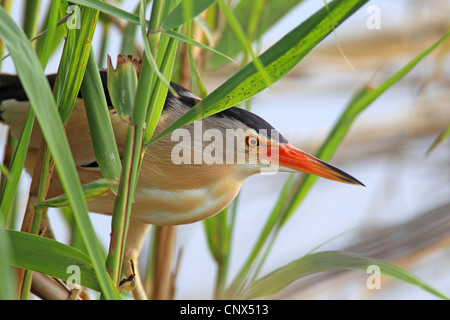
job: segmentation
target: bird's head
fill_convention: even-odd
[[[228,122],[229,127],[233,128],[231,137],[234,141],[226,138],[227,143],[236,145],[233,151],[236,155],[234,159],[238,169],[245,172],[254,173],[293,172],[303,172],[315,175],[332,180],[352,184],[363,185],[362,183],[350,175],[332,165],[312,156],[289,143],[287,139],[265,120],[253,113],[239,108],[230,108],[217,115],[215,121],[218,122]],[[245,161],[239,161],[239,159],[245,159]]]
[[[210,167],[209,171],[219,173],[223,164],[239,175],[245,177],[258,173],[266,173],[282,171],[293,172],[305,172],[329,179],[345,183],[363,185],[360,181],[339,169],[296,148],[271,125],[266,121],[252,112],[236,107],[232,107],[186,126],[172,136],[172,141],[181,141],[172,150],[172,162],[179,163],[200,164],[203,168]],[[181,99],[169,99],[168,109],[173,110],[169,113],[192,107],[197,101],[189,91],[177,86],[176,88]],[[182,155],[185,159],[173,159]],[[184,135],[188,137],[180,139]],[[182,152],[180,148],[186,148]]]

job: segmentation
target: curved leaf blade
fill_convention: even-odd
[[[253,282],[244,293],[244,298],[249,299],[254,299],[272,294],[282,289],[293,281],[309,274],[326,271],[335,270],[358,269],[367,270],[369,266],[375,265],[379,267],[382,274],[389,277],[420,288],[442,299],[450,299],[449,297],[411,273],[388,262],[379,259],[366,257],[350,253],[337,251],[326,251],[307,255],[288,264]]]
[[[11,300],[16,299],[16,285],[14,282],[14,270],[12,270],[11,266],[13,255],[12,249],[9,236],[1,226],[0,227],[0,280],[2,284],[0,287],[0,300]]]
[[[70,2],[74,4],[85,6],[99,11],[125,20],[132,23],[136,24],[140,24],[139,16],[121,9],[110,4],[109,3],[96,0],[71,0]]]
[[[171,37],[184,42],[192,46],[195,46],[202,49],[207,50],[211,52],[221,56],[226,59],[227,59],[232,62],[236,63],[236,61],[219,51],[209,46],[194,40],[194,39],[188,37],[174,30],[167,30],[162,32],[165,34]]]
[[[11,164],[10,172],[7,176],[4,187],[0,195],[0,212],[3,214],[2,219],[6,220],[11,210],[13,203],[14,198],[16,195],[17,190],[22,171],[25,163],[25,160],[32,131],[34,120],[34,113],[31,108],[27,117],[16,149],[13,156]]]
[[[184,0],[161,22],[161,28],[165,30],[169,30],[177,27],[187,22],[201,13],[213,4],[217,0],[194,0],[196,1],[188,0]],[[187,2],[191,2],[188,5]]]
[[[104,177],[107,179],[119,180],[122,168],[117,144],[112,126],[109,112],[101,78],[92,47],[81,87],[81,91],[83,98],[89,126],[89,130],[91,135],[92,144],[98,164]],[[117,194],[118,185],[112,191]]]
[[[107,191],[114,187],[118,182],[115,180],[102,178],[82,186],[82,188],[86,201],[89,201],[107,194]],[[53,198],[39,202],[34,206],[37,208],[62,207],[70,206],[70,202],[66,194],[62,194]]]
[[[13,266],[30,270],[41,273],[64,280],[66,280],[72,274],[67,272],[67,268],[74,265],[79,267],[81,276],[80,281],[80,285],[99,291],[101,291],[91,260],[86,254],[79,250],[54,240],[27,233],[12,230],[0,229],[0,233],[4,236],[9,237],[11,245],[12,258],[10,262]]]

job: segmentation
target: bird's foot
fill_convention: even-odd
[[[134,264],[132,260],[130,258],[130,263],[132,272],[128,277],[121,280],[119,284],[119,292],[120,294],[123,290],[132,291],[135,289],[136,285],[136,280],[135,282],[136,275],[134,269]]]
[[[119,290],[125,289],[131,291],[133,295],[136,300],[148,300],[147,295],[144,289],[143,285],[139,276],[138,270],[135,271],[133,259],[127,259],[125,257],[123,264],[123,268],[125,275],[130,275],[121,281],[119,286]],[[134,259],[137,266],[137,259]]]

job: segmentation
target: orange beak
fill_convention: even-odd
[[[299,171],[315,175],[332,180],[345,183],[365,186],[364,184],[345,172],[327,163],[300,150],[289,144],[279,144],[271,141],[271,146],[268,146],[267,155],[259,155],[265,158],[271,160],[272,163],[276,163],[281,167],[287,168],[295,171]],[[278,148],[278,155],[276,151]]]

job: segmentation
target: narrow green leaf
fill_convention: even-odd
[[[127,21],[134,24],[140,25],[142,21],[140,19],[139,15],[125,11],[117,7],[111,5],[107,3],[96,0],[74,0],[70,2],[72,3],[88,7],[116,17]],[[168,30],[173,29],[179,26],[185,22],[185,19],[183,15],[183,9],[184,5],[182,3],[171,12],[171,14],[163,22],[160,26],[161,30]],[[193,12],[188,16],[192,18],[196,16],[205,10],[216,1],[214,0],[197,0],[192,2]],[[145,25],[149,24],[149,21],[144,19],[143,21]]]
[[[57,104],[64,124],[67,121],[79,92],[89,57],[91,44],[98,16],[98,11],[85,7],[81,7],[80,11],[75,11],[73,19],[80,19],[79,26],[75,22],[75,25],[68,28],[68,33],[62,55],[54,90]]]
[[[6,12],[9,14],[10,14],[12,6],[13,0],[3,0],[1,4]],[[2,57],[3,56],[5,47],[3,42],[1,40],[0,43],[0,57]],[[1,58],[0,61],[0,70],[1,70],[3,58]]]
[[[228,233],[227,219],[228,207],[218,214],[214,216],[204,220],[204,224],[205,230],[207,237],[208,246],[210,250],[211,254],[218,264],[221,263],[226,250],[225,249],[227,233]]]
[[[39,12],[41,4],[41,1],[26,1],[25,5],[22,7],[24,10],[24,20],[23,18],[24,26],[24,31],[28,38],[32,38],[37,32],[39,16]]]
[[[117,184],[117,180],[105,179],[99,179],[87,184],[82,186],[82,188],[86,201],[89,201],[107,194],[107,191],[114,187]],[[49,199],[43,201],[36,204],[35,207],[38,208],[59,207],[63,207],[70,206],[70,202],[66,194],[62,194],[62,195]]]
[[[0,291],[0,300],[11,300],[16,299],[16,286],[14,280],[14,276],[15,272],[11,267],[13,260],[13,250],[11,246],[9,235],[5,230],[1,224],[0,226],[0,284],[1,282]]]
[[[161,23],[161,28],[165,30],[173,29],[187,22],[198,15],[204,11],[213,4],[217,0],[183,0]],[[190,10],[185,9],[189,6]]]
[[[142,23],[138,14],[128,12],[110,4],[96,0],[71,0],[70,2],[78,5],[85,6],[127,21],[134,24],[139,25]],[[185,22],[185,18],[183,16],[183,4],[181,4],[173,10],[169,16],[165,19],[160,27],[160,30],[168,30],[176,28]],[[193,11],[188,17],[193,18],[205,10],[216,1],[214,0],[196,0],[192,2]],[[144,24],[148,26],[149,21],[144,19]]]
[[[51,56],[60,45],[62,40],[66,33],[65,29],[60,25],[66,22],[68,17],[61,17],[61,1],[59,0],[57,1],[52,1],[51,5],[48,12],[44,26],[47,26],[47,29],[41,31],[39,35],[36,36],[37,41],[36,50],[38,57],[47,57],[47,59]],[[45,63],[47,60],[42,61]]]
[[[222,299],[225,292],[229,267],[231,252],[231,244],[234,227],[234,222],[236,214],[236,204],[237,198],[234,199],[233,206],[223,209],[219,214],[204,220],[204,224],[207,242],[211,254],[217,265],[217,272],[214,299]]]
[[[156,48],[156,44],[160,37],[160,32],[150,32],[147,38],[147,31],[144,24],[145,22],[145,7],[144,0],[141,0],[140,12],[141,32],[145,50],[144,49],[144,53],[146,60],[144,60],[144,64],[146,64],[145,61],[147,61],[149,66],[152,68],[152,72],[157,76],[160,81],[162,81],[167,88],[170,88],[170,81],[163,75],[159,69],[154,57]],[[152,11],[152,16],[154,15],[159,16],[160,12],[154,13]],[[152,24],[149,25],[149,30],[154,30]]]
[[[252,44],[250,42],[236,17],[232,11],[225,2],[224,0],[218,0],[218,3],[221,9],[224,13],[226,19],[242,46],[244,48],[245,54],[251,56],[253,65],[257,70],[261,79],[263,80],[266,87],[270,86],[276,79],[272,79],[271,75],[267,72],[259,57],[256,56],[252,48]]]
[[[335,0],[308,19],[286,35],[259,57],[267,74],[273,81],[277,81],[296,65],[307,53],[341,23],[368,0]],[[176,129],[181,127],[201,118],[208,116],[240,103],[250,98],[268,86],[264,78],[252,62],[251,62],[210,94],[155,138],[153,142],[157,140]]]
[[[235,60],[231,58],[211,47],[202,43],[196,41],[174,30],[166,30],[168,31],[163,31],[161,32],[171,37],[186,43],[193,46],[212,52],[225,58],[235,63],[237,62]]]
[[[326,251],[307,255],[290,263],[289,264],[274,271],[250,284],[242,298],[249,299],[254,299],[264,297],[277,292],[295,280],[307,275],[314,273],[332,270],[359,269],[366,271],[369,266],[376,266],[380,268],[381,274],[417,287],[422,289],[441,299],[449,299],[449,297],[411,273],[388,262],[378,259],[365,257],[349,253],[336,251]]]
[[[450,122],[445,129],[438,135],[429,148],[426,153],[427,155],[431,153],[437,146],[450,136]]]
[[[92,47],[91,51],[81,88],[81,92],[83,97],[84,102],[89,125],[89,129],[96,160],[102,172],[103,176],[107,179],[119,180],[121,171],[121,164],[120,157],[112,126],[111,121],[103,86]],[[113,190],[117,194],[118,184]]]
[[[70,266],[75,266],[80,268],[80,285],[99,291],[101,288],[97,279],[90,257],[79,250],[54,240],[27,233],[11,230],[0,229],[1,237],[9,236],[12,250],[12,257],[11,265],[29,270],[45,274],[59,279],[66,280],[73,274],[67,270]]]
[[[51,54],[51,51],[54,46],[55,39],[58,37],[55,38],[58,19],[59,11],[59,7],[62,0],[55,0],[57,1],[52,1],[47,22],[47,31],[45,35],[42,40],[38,42],[36,46],[36,50],[37,54],[41,61],[43,66],[45,67]],[[43,43],[43,45],[39,46],[39,52],[38,49],[39,42]]]
[[[8,168],[2,163],[0,163],[0,171],[2,175],[2,178],[4,178],[8,179],[10,174],[10,172]],[[16,141],[12,142],[15,143],[15,142]]]
[[[135,24],[140,24],[139,16],[128,12],[121,9],[108,3],[97,0],[70,0],[71,3],[79,5],[88,7],[113,16],[119,18],[120,18]]]
[[[112,226],[111,237],[108,256],[107,255],[106,265],[108,272],[111,276],[114,283],[118,287],[120,278],[125,244],[131,210],[131,205],[133,196],[130,196],[130,183],[132,171],[133,147],[136,140],[136,126],[130,125],[128,128],[123,159],[123,167],[121,175],[119,191],[116,198],[114,205],[112,217]]]
[[[147,144],[150,140],[158,123],[167,95],[168,89],[162,81],[157,81],[153,88],[146,117],[146,126],[144,134],[144,144]],[[160,42],[157,59],[158,66],[166,79],[170,79],[172,74],[178,46],[178,39],[166,37],[163,36]],[[162,51],[161,47],[167,44],[163,55],[161,51]]]
[[[11,206],[12,208],[14,198],[16,194],[21,175],[24,165],[29,143],[31,136],[34,120],[34,112],[31,108],[27,117],[16,149],[12,158],[10,172],[3,188],[0,199],[0,210],[2,218],[6,220],[8,215],[11,211]]]
[[[193,53],[192,46],[188,47],[188,55],[189,67],[191,78],[192,87],[194,94],[195,94],[200,97],[204,97],[208,95],[207,90],[202,80],[200,73],[200,71],[197,67],[195,59]],[[192,24],[188,23],[187,26]]]

